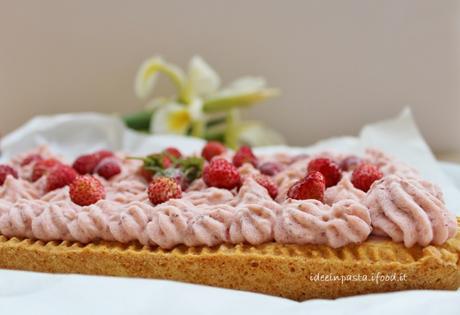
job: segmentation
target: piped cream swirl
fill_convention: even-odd
[[[438,245],[443,243],[455,234],[456,230],[456,222],[455,215],[447,210],[442,200],[419,181],[412,178],[402,178],[396,175],[391,175],[385,177],[374,184],[368,193],[365,202],[369,208],[372,220],[372,224],[377,234],[388,236],[397,242],[404,242],[406,247],[411,247],[417,244],[423,246],[434,244]]]
[[[339,201],[347,199],[351,199],[359,202],[363,202],[366,196],[365,192],[359,189],[355,188],[349,178],[349,175],[343,176],[337,185],[327,188],[324,198],[326,204],[331,205]]]
[[[283,205],[283,211],[280,215],[276,223],[275,230],[275,241],[282,243],[311,244],[325,244],[335,248],[339,247],[352,243],[359,243],[365,241],[371,232],[370,217],[367,207],[358,202],[349,199],[340,201],[336,203],[331,207],[316,200],[287,200]]]

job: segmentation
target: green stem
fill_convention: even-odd
[[[195,137],[203,137],[205,130],[205,122],[202,120],[198,120],[193,122],[192,123],[192,128],[191,135]]]
[[[233,109],[228,112],[228,114],[226,120],[225,142],[226,146],[232,148],[232,149],[236,149],[238,145],[237,132],[237,122],[239,119],[239,114],[237,109]]]

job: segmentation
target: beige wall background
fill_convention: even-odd
[[[336,1],[203,0],[198,1],[15,1],[0,0],[0,133],[5,134],[35,115],[73,111],[130,112],[141,108],[143,104],[133,96],[133,77],[140,63],[150,55],[159,54],[184,66],[192,54],[200,54],[221,73],[225,82],[244,74],[264,75],[270,84],[283,90],[283,96],[251,111],[246,116],[263,120],[282,132],[291,144],[307,144],[325,137],[357,133],[363,124],[397,114],[404,105],[411,105],[424,135],[435,150],[460,150],[460,1],[409,0],[363,1],[354,0]],[[161,83],[159,91],[168,91],[168,83]]]

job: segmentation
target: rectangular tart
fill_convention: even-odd
[[[138,243],[127,244],[103,241],[86,244],[66,241],[56,241],[46,242],[27,239],[9,238],[0,235],[0,268],[56,273],[68,273],[165,279],[262,293],[300,301],[315,298],[335,298],[359,294],[416,289],[435,289],[456,290],[460,285],[460,218],[457,218],[459,229],[456,236],[440,246],[434,246],[405,248],[403,244],[384,239],[372,238],[359,245],[349,245],[336,249],[321,245],[297,245],[281,244],[273,242],[255,246],[243,244],[235,245],[224,244],[216,247],[194,247],[178,246],[171,250],[145,246]]]

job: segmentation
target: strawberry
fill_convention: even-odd
[[[40,160],[36,162],[35,163],[32,171],[31,180],[35,182],[37,180],[42,177],[42,176],[47,174],[55,167],[62,164],[61,162],[55,159],[46,159],[44,160]]]
[[[282,170],[282,166],[280,163],[274,162],[266,162],[262,164],[261,164],[258,168],[261,173],[265,175],[272,176],[276,175],[278,173]]]
[[[162,168],[166,169],[167,168],[171,167],[173,163],[172,159],[167,155],[165,154],[155,154],[151,156],[159,155],[158,156],[160,157]]]
[[[343,171],[352,171],[361,163],[361,159],[359,157],[353,156],[349,156],[347,157],[341,161],[340,166],[340,167],[342,170]]]
[[[241,166],[245,163],[249,163],[256,167],[257,162],[257,159],[252,150],[249,146],[242,146],[235,154],[233,158],[233,163],[236,167],[240,167]]]
[[[45,186],[46,193],[56,189],[61,188],[72,183],[77,176],[77,172],[71,167],[66,165],[58,165],[52,169],[48,175],[46,181],[46,188]]]
[[[9,176],[13,176],[14,178],[18,178],[18,175],[16,171],[11,167],[3,164],[4,165],[0,165],[0,185],[1,187],[4,183],[8,175]]]
[[[162,177],[155,177],[151,182],[148,187],[148,196],[151,203],[155,205],[163,203],[173,198],[180,198],[182,194],[181,188],[174,178]]]
[[[182,154],[177,148],[173,147],[169,147],[164,150],[163,149],[163,153],[167,153],[166,154],[171,156],[175,158],[176,159],[180,159],[182,156]]]
[[[20,167],[21,166],[23,167],[35,162],[42,160],[43,160],[42,156],[38,154],[31,154],[27,156],[21,161]]]
[[[84,175],[80,176],[77,176],[69,186],[69,192],[71,200],[76,204],[81,206],[85,206],[93,204],[102,199],[105,198],[105,191],[104,187],[101,182],[94,177],[90,175]]]
[[[224,188],[229,190],[239,186],[241,182],[240,174],[235,166],[226,160],[218,158],[219,159],[214,159],[204,168],[203,173],[203,179],[206,184],[211,187]]]
[[[93,154],[87,154],[85,155],[79,156],[74,162],[72,166],[78,173],[82,175],[87,174],[92,174],[97,165],[99,161],[99,159],[97,155]]]
[[[292,185],[288,191],[287,195],[289,198],[301,200],[308,199],[314,199],[318,200],[322,202],[324,198],[324,194],[326,186],[324,177],[321,173],[316,171],[313,171],[304,178],[298,181]]]
[[[145,166],[140,166],[142,167],[139,167],[137,174],[144,178],[147,183],[149,183],[152,179],[154,175],[154,172],[145,168],[143,167]]]
[[[339,182],[342,176],[341,171],[337,163],[328,158],[317,158],[310,161],[307,168],[307,174],[315,171],[319,172],[325,177],[326,187],[334,186]]]
[[[221,143],[217,141],[210,141],[206,143],[206,144],[203,148],[201,154],[201,156],[207,160],[207,161],[211,161],[213,157],[218,156],[226,152],[226,147]]]
[[[121,168],[120,164],[116,158],[112,157],[107,157],[105,158],[99,162],[95,169],[95,172],[102,177],[108,180],[109,179],[118,174],[121,173]]]
[[[379,171],[378,167],[372,164],[368,163],[360,163],[355,169],[352,174],[351,179],[352,184],[357,188],[365,192],[369,190],[372,184],[383,177],[383,174]]]
[[[268,192],[270,196],[274,199],[278,194],[278,189],[276,185],[269,176],[259,174],[254,176],[255,181],[260,185],[264,187]]]
[[[93,174],[98,164],[104,159],[108,157],[112,157],[115,155],[111,151],[105,150],[101,150],[91,154],[87,154],[79,156],[73,163],[73,167],[78,173],[82,175],[87,174]]]
[[[102,161],[105,158],[109,157],[113,157],[114,155],[115,154],[111,151],[107,150],[100,150],[93,153],[96,157],[97,157],[98,161]]]

